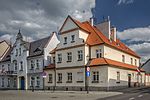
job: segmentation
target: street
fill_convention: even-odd
[[[0,100],[150,100],[150,88],[128,88],[130,89],[119,90],[118,92],[114,91],[113,92],[95,91],[91,92],[91,90],[89,94],[88,93],[87,95],[85,91],[57,91],[53,92],[49,91],[37,91],[33,92],[29,91],[25,91],[9,90],[1,90],[0,93]]]

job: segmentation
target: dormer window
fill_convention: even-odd
[[[71,43],[75,42],[75,35],[71,35]]]
[[[64,44],[67,44],[67,37],[64,37]]]

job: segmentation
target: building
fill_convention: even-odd
[[[24,41],[19,29],[19,32],[16,37],[16,40],[12,47],[9,46],[10,49],[8,51],[3,58],[0,63],[1,69],[0,80],[0,89],[23,89],[21,90],[28,89],[43,89],[43,77],[42,79],[43,68],[48,65],[51,61],[49,51],[54,49],[57,45],[59,42],[57,38],[56,33],[52,33],[51,35],[47,37],[36,41],[30,42]],[[8,86],[3,86],[6,85]]]
[[[105,20],[101,23],[95,26],[93,25],[92,20],[90,22],[86,21],[84,22],[80,22],[76,20],[69,16],[66,19],[59,32],[59,36],[60,42],[57,46],[51,53],[53,57],[53,64],[51,63],[48,67],[44,69],[47,74],[47,76],[45,79],[45,88],[49,89],[68,90],[87,90],[87,86],[90,90],[107,90],[125,87],[129,87],[137,85],[137,82],[144,86],[144,79],[145,75],[144,72],[138,72],[138,69],[140,61],[140,57],[133,51],[120,41],[116,36],[116,28],[111,26],[110,20]],[[86,74],[87,68],[90,69],[90,75],[88,78]]]

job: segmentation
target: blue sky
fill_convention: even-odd
[[[120,31],[122,31],[129,28],[141,27],[145,27],[149,25],[150,23],[150,0],[96,0],[95,15],[97,22],[99,22],[103,20],[103,16],[105,17],[110,16],[110,18],[112,22],[117,28]]]

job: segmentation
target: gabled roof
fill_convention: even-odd
[[[11,61],[11,55],[12,47],[9,48],[9,49],[1,61],[1,62],[10,61]]]
[[[69,16],[68,16],[60,30],[62,29],[67,19],[70,18],[80,29],[85,30],[88,34],[89,32],[89,35],[86,41],[87,44],[92,46],[95,45],[105,44],[111,47],[119,50],[134,56],[138,58],[140,58],[140,56],[138,55],[133,51],[129,48],[123,43],[118,39],[115,41],[111,41],[99,30],[94,26],[90,26],[92,25],[87,21],[83,22],[80,22],[74,19]]]
[[[10,45],[4,40],[5,41],[1,41],[0,44],[0,58],[4,57],[4,56],[9,49],[10,47]]]
[[[35,41],[31,42],[30,44],[29,57],[38,56],[45,54],[44,53],[44,49],[47,45],[54,33],[52,35],[42,39]]]
[[[96,66],[101,65],[108,65],[115,66],[126,69],[137,70],[138,67],[133,65],[128,64],[116,61],[110,59],[104,58],[95,58],[91,60],[90,65],[90,66],[94,66],[98,65]]]

